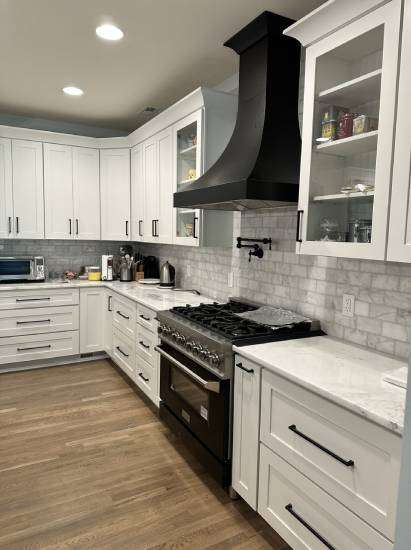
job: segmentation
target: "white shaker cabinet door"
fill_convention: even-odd
[[[411,203],[410,199],[411,185],[411,128],[409,112],[409,107],[411,92],[411,0],[406,0],[404,8],[404,16],[401,55],[396,133],[392,183],[391,206],[387,259],[392,261],[405,262],[411,262]]]
[[[172,132],[171,128],[168,128],[157,135],[158,163],[158,186],[157,190],[158,196],[158,218],[156,228],[156,232],[159,242],[164,243],[171,243],[173,238],[173,147]]]
[[[235,362],[233,432],[233,460],[232,485],[236,492],[255,510],[257,509],[258,465],[259,441],[260,397],[261,377],[261,367],[237,355]]]
[[[43,185],[43,147],[41,142],[21,140],[12,140],[13,192],[14,218],[14,237],[22,239],[37,239],[44,238],[44,208]]]
[[[97,149],[73,147],[73,191],[74,213],[74,238],[84,240],[100,240],[100,191],[99,168],[99,152]]]
[[[11,141],[8,139],[4,139],[0,138],[0,239],[8,238],[12,236],[13,226],[13,215],[12,192],[12,171],[11,148]]]
[[[105,344],[104,340],[105,332],[105,318],[104,314],[105,298],[105,288],[84,288],[80,290],[80,353],[91,353],[105,350]]]
[[[145,218],[145,196],[144,175],[143,152],[143,144],[139,144],[131,149],[131,233],[133,241],[143,241],[148,227]]]
[[[52,144],[44,143],[44,182],[45,204],[45,237],[48,239],[72,239],[74,232],[73,209],[73,190],[72,181],[73,177],[72,154],[72,147],[63,145]]]
[[[100,151],[100,177],[101,199],[101,236],[102,240],[130,240],[130,149],[108,149]]]
[[[158,186],[157,169],[158,165],[157,144],[155,137],[153,137],[143,143],[143,161],[144,171],[145,205],[144,236],[144,241],[149,242],[158,242],[156,226],[159,217],[158,198]]]

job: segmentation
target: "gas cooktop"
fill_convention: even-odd
[[[232,301],[222,304],[218,303],[208,304],[202,304],[198,306],[178,306],[171,309],[170,311],[175,314],[203,327],[228,339],[237,345],[245,345],[293,337],[293,334],[301,336],[302,332],[310,333],[311,328],[311,324],[307,322],[275,327],[240,317],[238,314],[258,309],[258,306],[256,306],[236,301]]]

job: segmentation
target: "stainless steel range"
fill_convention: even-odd
[[[296,322],[280,321],[273,325],[246,318],[263,310],[259,305],[233,299],[223,305],[218,303],[176,307],[169,311],[158,312],[160,344],[156,349],[161,355],[160,384],[160,417],[175,431],[184,437],[190,448],[203,463],[214,478],[224,487],[229,486],[231,479],[231,433],[232,405],[231,400],[234,365],[233,345],[241,346],[320,334],[319,326],[308,319],[295,316]]]

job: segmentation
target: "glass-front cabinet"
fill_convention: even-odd
[[[383,259],[385,254],[394,123],[400,14],[400,1],[393,0],[382,7],[339,30],[307,48],[306,55],[302,156],[297,237],[297,253]]]
[[[175,181],[174,192],[179,191],[186,185],[198,178],[202,172],[202,137],[201,133],[202,123],[202,110],[199,110],[178,122],[173,128],[175,160]],[[187,208],[174,208],[174,243],[181,244],[199,246],[200,222],[200,210]]]

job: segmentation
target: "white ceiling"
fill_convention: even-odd
[[[265,9],[296,19],[322,4],[325,0],[0,0],[0,49],[1,53],[0,112],[70,121],[132,131],[143,121],[139,115],[146,106],[165,108],[200,85],[215,86],[237,70],[237,54],[222,46],[223,42]],[[95,27],[104,22],[113,22],[125,32],[124,40],[115,43],[103,41],[95,36]],[[67,97],[61,92],[62,86],[75,85],[81,87],[85,93],[82,97]]]

